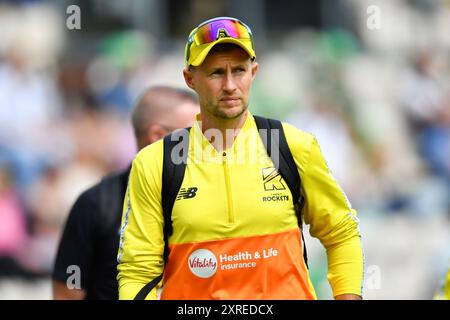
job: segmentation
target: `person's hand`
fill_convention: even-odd
[[[56,300],[84,300],[86,297],[86,293],[84,290],[80,289],[69,289],[66,283],[60,281],[54,280],[53,282],[52,280],[53,288],[53,299]]]
[[[362,300],[360,296],[359,295],[351,294],[344,294],[340,295],[337,295],[335,298],[335,300]]]

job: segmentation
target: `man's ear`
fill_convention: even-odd
[[[165,136],[168,132],[162,127],[158,124],[150,124],[147,129],[146,135],[147,139],[147,143],[150,144],[160,139]]]
[[[252,80],[254,80],[256,76],[256,74],[259,68],[259,64],[257,62],[253,62],[252,65]]]
[[[195,91],[195,86],[193,80],[193,71],[188,69],[184,69],[183,71],[183,75],[186,83],[188,87]]]

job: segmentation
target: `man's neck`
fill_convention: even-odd
[[[215,117],[207,116],[201,113],[201,125],[202,131],[207,138],[211,135],[205,132],[211,129],[216,129],[209,132],[210,133],[218,130],[222,138],[222,144],[219,139],[210,140],[210,143],[214,146],[217,151],[222,151],[231,147],[234,141],[240,130],[244,125],[248,114],[248,110],[245,110],[241,115],[236,118],[230,119],[223,119]]]

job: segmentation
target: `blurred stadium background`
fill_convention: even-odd
[[[97,181],[103,174],[125,167],[133,157],[135,149],[129,117],[134,100],[145,87],[155,84],[166,84],[185,87],[182,75],[184,42],[189,31],[200,22],[210,17],[227,15],[240,18],[253,29],[260,68],[252,94],[251,109],[253,113],[280,118],[316,135],[334,174],[358,212],[366,260],[365,299],[432,299],[448,266],[450,249],[450,0],[364,0],[280,1],[134,0],[24,1],[0,1],[0,299],[51,299],[50,274],[58,241],[69,209],[80,192]],[[311,274],[320,299],[332,298],[326,278],[326,256],[317,240],[307,237]],[[81,15],[81,29],[70,30],[67,26],[73,12],[66,13],[69,5],[78,5]],[[369,23],[373,13],[379,13],[379,26]]]

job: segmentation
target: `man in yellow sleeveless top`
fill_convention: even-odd
[[[168,238],[169,258],[165,262],[164,221],[162,202],[162,177],[164,142],[160,140],[142,150],[134,160],[124,205],[118,259],[119,299],[133,299],[150,282],[163,274],[160,299],[317,299],[303,255],[303,242],[291,192],[277,170],[261,139],[253,115],[248,111],[250,90],[258,70],[251,31],[244,23],[234,18],[222,17],[206,21],[192,31],[186,44],[184,77],[186,84],[198,94],[202,110],[189,133],[188,158],[183,180],[171,214],[172,232]],[[305,223],[310,225],[310,234],[319,239],[326,249],[328,260],[328,279],[336,299],[362,299],[363,256],[356,212],[333,177],[314,137],[284,122],[282,128],[300,178],[304,204],[301,214]],[[146,299],[157,299],[156,286],[146,295]]]

